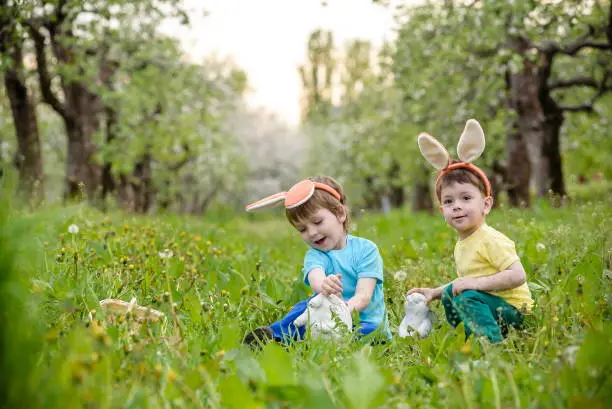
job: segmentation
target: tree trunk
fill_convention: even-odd
[[[63,119],[67,134],[67,165],[64,198],[68,199],[78,197],[82,191],[90,201],[96,203],[102,192],[101,185],[101,166],[94,162],[94,158],[97,148],[93,141],[93,136],[100,126],[99,117],[102,107],[98,96],[89,91],[83,80],[78,80],[74,77],[59,75],[63,95],[63,99],[57,96],[52,86],[52,76],[49,70],[46,50],[47,46],[46,36],[40,31],[40,27],[30,24],[30,31],[33,39],[36,52],[37,69],[43,100],[53,108]],[[46,26],[49,36],[50,45],[58,64],[74,65],[74,54],[66,41],[76,38],[69,28],[62,32],[64,22],[61,18]]]
[[[100,189],[102,170],[99,164],[94,163],[94,155],[98,151],[92,139],[92,135],[96,128],[90,122],[89,112],[83,112],[83,116],[77,116],[76,121],[69,120],[65,123],[68,139],[66,180],[64,198],[71,199],[79,196],[82,191],[89,200],[96,201],[101,195]]]
[[[422,173],[421,178],[419,178],[415,181],[412,194],[412,211],[415,212],[422,211],[433,212],[434,205],[432,200],[432,196],[429,182],[427,181],[429,174],[427,170],[424,168],[418,173]]]
[[[106,161],[103,165],[101,178],[102,188],[101,197],[103,206],[105,206],[105,200],[108,194],[116,190],[116,184],[112,174],[112,164],[110,161]],[[117,122],[117,117],[116,112],[112,107],[105,107],[106,119],[106,145],[110,144],[116,138],[115,131],[115,126]]]
[[[522,73],[511,74],[509,79],[512,104],[518,115],[518,127],[521,138],[515,135],[510,136],[511,140],[522,139],[525,144],[538,193],[543,190],[547,191],[549,168],[549,163],[543,156],[543,146],[545,138],[545,117],[539,97],[539,93],[541,85],[536,65],[531,61],[525,58]],[[524,164],[520,145],[514,153],[509,152],[509,161],[510,174]],[[524,186],[515,186],[522,191],[527,188]],[[515,182],[523,182],[522,177]],[[520,196],[524,196],[524,191]],[[519,159],[518,163],[514,162]]]
[[[499,160],[494,160],[492,164],[491,169],[487,172],[487,176],[490,182],[491,188],[491,195],[493,199],[493,208],[497,208],[499,205],[499,194],[505,189],[506,179],[506,170]]]
[[[511,207],[530,207],[531,203],[529,190],[530,186],[531,172],[531,167],[527,147],[520,131],[514,129],[508,133],[506,145],[507,161],[508,164],[505,173],[506,189]]]
[[[35,204],[39,204],[44,198],[43,170],[41,152],[41,146],[34,102],[28,92],[23,74],[23,64],[20,44],[13,44],[12,60],[14,65],[4,73],[4,81],[11,107],[12,115],[17,137],[18,145],[15,161],[20,174],[19,190]]]
[[[119,175],[119,182],[117,185],[117,190],[118,198],[121,208],[126,211],[133,211],[135,202],[134,197],[134,193],[131,185],[128,180],[128,177],[124,174]]]
[[[373,176],[366,176],[364,180],[366,188],[364,194],[364,205],[365,209],[372,210],[379,209],[380,203],[378,193],[375,189],[374,185],[374,180],[375,180]]]
[[[15,159],[15,163],[20,173],[19,191],[30,199],[31,203],[38,204],[44,200],[43,170],[41,152],[41,146],[36,114],[36,108],[27,87],[25,79],[22,50],[23,40],[22,33],[18,32],[15,24],[19,9],[7,6],[0,17],[0,56],[4,56],[8,63],[4,75],[4,83],[10,103],[12,115],[18,143],[18,148]]]
[[[560,134],[564,119],[563,111],[559,107],[552,99],[547,91],[542,97],[543,99],[542,104],[546,119],[544,125],[544,139],[542,147],[542,158],[548,162],[546,168],[548,171],[547,178],[547,182],[545,186],[541,186],[542,190],[537,192],[542,196],[550,192],[555,196],[561,198],[567,196],[564,180],[560,147]]]
[[[150,209],[152,202],[152,179],[151,172],[152,155],[149,153],[145,153],[140,161],[135,165],[131,184],[134,195],[134,211],[141,213],[146,213]]]
[[[391,206],[394,208],[399,208],[404,205],[405,201],[405,194],[403,186],[399,180],[401,171],[401,169],[397,161],[394,160],[389,172],[390,187],[389,197]]]

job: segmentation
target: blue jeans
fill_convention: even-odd
[[[312,297],[306,300],[298,302],[284,317],[270,325],[273,332],[276,339],[283,343],[290,344],[292,341],[303,340],[306,330],[306,326],[298,327],[294,325],[294,321],[306,310],[309,301]],[[369,323],[360,322],[357,331],[359,337],[365,336],[375,331],[379,326]]]

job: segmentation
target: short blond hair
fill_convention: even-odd
[[[308,219],[321,208],[327,209],[339,218],[344,213],[346,216],[343,226],[345,232],[348,232],[350,226],[349,209],[346,203],[346,198],[342,186],[334,179],[328,176],[316,176],[308,179],[314,182],[322,183],[328,185],[338,192],[340,196],[340,200],[336,199],[333,195],[326,191],[319,189],[315,189],[312,197],[303,204],[294,208],[286,209],[286,216],[290,223],[294,226],[299,223]]]

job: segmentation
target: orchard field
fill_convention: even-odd
[[[612,204],[610,184],[603,183],[572,189],[572,202],[561,208],[553,208],[545,201],[537,202],[531,210],[495,209],[487,222],[514,239],[538,307],[524,329],[512,333],[503,343],[495,345],[472,339],[465,343],[461,328],[453,329],[446,323],[440,304],[434,305],[439,321],[427,339],[394,339],[385,345],[374,346],[345,339],[338,342],[305,341],[286,348],[272,343],[256,353],[241,346],[241,338],[247,330],[272,322],[310,293],[299,277],[305,245],[277,209],[255,215],[195,218],[174,216],[138,217],[121,213],[102,214],[81,205],[23,215],[3,198],[0,267],[2,271],[2,392],[6,407],[43,408],[405,408],[605,408],[612,398]],[[439,285],[454,278],[452,251],[456,236],[439,215],[413,214],[406,210],[397,210],[386,216],[353,211],[353,233],[378,243],[385,265],[385,294],[393,332],[403,317],[403,296],[410,287]],[[163,311],[166,317],[155,323],[137,325],[132,317],[109,320],[100,310],[99,301],[108,297],[129,301],[134,297],[141,304]]]

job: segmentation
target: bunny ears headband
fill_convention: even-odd
[[[315,189],[323,190],[329,193],[340,201],[341,199],[341,195],[329,185],[323,183],[315,182],[309,179],[304,179],[293,186],[286,192],[280,192],[250,204],[246,206],[246,211],[250,211],[266,207],[272,206],[281,201],[284,201],[284,205],[286,209],[289,209],[297,207],[309,200],[313,196]]]
[[[484,133],[479,123],[474,118],[467,121],[457,147],[457,153],[461,162],[456,163],[452,163],[449,153],[443,145],[432,136],[426,133],[421,133],[418,137],[418,142],[419,148],[424,158],[440,172],[436,181],[436,186],[443,175],[455,169],[463,168],[471,171],[477,175],[484,183],[486,196],[491,196],[491,188],[489,180],[483,171],[479,168],[471,163],[473,161],[480,157],[484,150],[485,146],[485,142]]]

